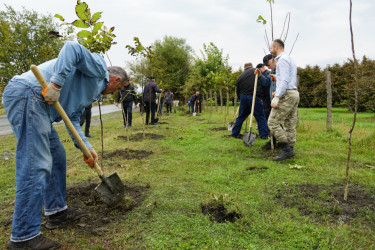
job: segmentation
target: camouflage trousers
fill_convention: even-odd
[[[279,142],[287,142],[290,146],[294,147],[296,140],[296,127],[298,119],[298,115],[297,110],[299,101],[300,99],[298,90],[287,90],[284,94],[279,100],[278,109],[272,108],[268,121],[268,126],[271,132]]]

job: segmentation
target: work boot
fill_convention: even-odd
[[[280,142],[279,145],[282,149],[282,150],[281,154],[275,157],[274,160],[276,161],[280,161],[285,160],[285,159],[294,157],[295,154],[292,147],[289,144],[285,142]]]
[[[55,229],[61,227],[62,227],[81,218],[82,217],[86,216],[87,213],[83,211],[77,210],[73,210],[69,208],[65,210],[49,216],[45,225],[46,228],[51,229]]]
[[[52,240],[47,238],[40,234],[36,237],[32,239],[26,241],[18,242],[12,242],[10,239],[6,244],[7,249],[57,249],[61,247],[62,246],[58,243]]]

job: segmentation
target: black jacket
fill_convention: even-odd
[[[125,86],[118,91],[117,99],[116,102],[119,103],[121,99],[122,101],[123,102],[129,102],[134,101],[134,103],[137,103],[137,99],[135,91],[135,88],[131,85],[130,84],[127,86]]]
[[[151,81],[152,82],[147,83],[144,87],[143,96],[143,101],[145,102],[149,102],[151,96],[151,102],[156,103],[156,92],[159,93],[161,93],[161,91],[158,87],[156,83]],[[151,95],[150,93],[151,91]]]
[[[237,90],[237,97],[240,98],[240,95],[244,95],[253,96],[254,86],[255,80],[255,76],[254,74],[255,68],[246,68],[238,78],[236,82]],[[259,82],[259,78],[258,80],[257,87],[257,91],[256,95],[257,97],[261,97],[262,96],[261,85]]]

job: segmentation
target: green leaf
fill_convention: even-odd
[[[263,24],[266,24],[266,20],[260,15],[259,15],[257,20],[256,21]]]
[[[98,13],[94,13],[92,17],[91,16],[90,24],[93,25],[97,22],[97,19],[98,21],[101,17],[102,12],[96,12]]]
[[[88,5],[84,2],[80,3],[80,2],[76,5],[75,9],[76,11],[76,15],[82,20],[88,22],[90,20],[91,16],[90,9],[89,10]]]
[[[63,22],[66,20],[61,16],[62,15],[57,14],[56,13],[54,17],[57,18],[61,19],[59,20]]]
[[[97,34],[101,27],[102,27],[103,23],[104,22],[100,22],[96,23],[94,27],[92,32],[94,35]]]
[[[72,25],[76,26],[74,27],[83,28],[87,28],[90,26],[81,20],[76,20],[72,22]]]
[[[89,37],[91,34],[91,32],[86,30],[82,30],[78,32],[77,35],[78,37],[85,38]]]

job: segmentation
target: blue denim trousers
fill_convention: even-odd
[[[250,114],[251,112],[252,102],[253,96],[241,95],[240,98],[240,103],[239,114],[237,119],[232,130],[232,135],[233,137],[237,137],[240,133],[242,126],[243,123]],[[267,137],[269,134],[268,126],[267,125],[267,121],[264,112],[264,107],[262,102],[260,98],[256,96],[255,103],[254,112],[254,116],[258,124],[258,129],[260,138],[261,137]],[[248,130],[248,128],[246,128],[246,133]]]
[[[44,100],[41,94],[36,92],[28,86],[21,83],[14,82],[10,82],[6,87],[3,93],[3,101],[7,116],[17,141],[16,154],[16,184],[15,205],[12,225],[11,240],[15,242],[25,241],[33,238],[39,235],[44,204],[45,215],[50,215],[66,209],[66,153],[56,131],[53,127],[49,117],[49,106]]]
[[[133,102],[131,101],[129,102],[124,102],[122,103],[124,112],[123,115],[124,126],[126,126],[126,121],[128,122],[128,126],[131,126],[132,124],[132,112]]]

